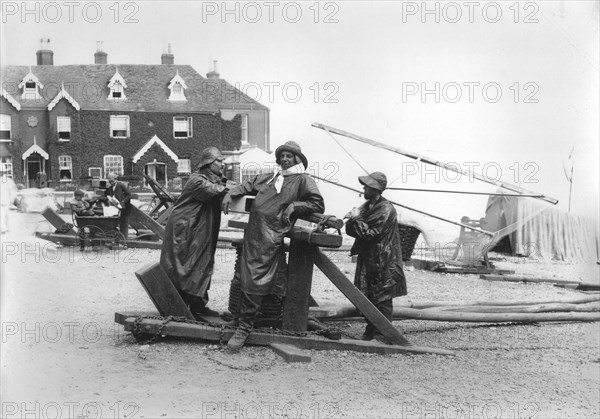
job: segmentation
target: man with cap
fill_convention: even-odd
[[[105,192],[105,196],[112,196],[117,200],[120,206],[119,225],[119,230],[126,241],[128,239],[129,223],[129,218],[131,211],[131,193],[125,183],[117,180],[117,176],[114,172],[110,172],[107,176],[110,185]]]
[[[79,189],[74,191],[74,198],[69,202],[72,212],[79,216],[94,216],[95,214],[93,210],[90,202],[84,198],[85,194],[83,190]]]
[[[217,147],[208,147],[202,151],[198,171],[191,174],[176,202],[166,224],[160,259],[160,265],[171,280],[194,315],[217,316],[219,313],[208,308],[208,293],[214,266],[214,256],[217,245],[222,209],[227,215],[231,202],[222,172],[224,158]]]
[[[230,350],[237,351],[243,346],[253,326],[265,295],[274,295],[282,298],[286,295],[287,267],[284,249],[284,237],[292,229],[294,220],[299,216],[311,213],[324,213],[323,199],[315,182],[305,171],[308,165],[307,159],[296,142],[289,141],[276,149],[275,153],[278,169],[275,173],[261,174],[231,189],[230,193],[232,197],[252,194],[256,195],[245,232],[241,255],[240,276],[242,294],[239,313],[238,328],[227,344]]]
[[[388,320],[392,321],[394,297],[407,294],[406,281],[402,266],[402,255],[397,214],[394,206],[381,195],[387,185],[387,179],[384,173],[374,172],[366,176],[362,176],[358,178],[364,189],[364,197],[366,202],[358,208],[354,208],[344,217],[348,219],[345,226],[347,234],[355,238],[351,251],[351,255],[358,255],[354,284],[378,309]],[[367,325],[361,340],[376,339],[385,342],[385,339],[366,318]]]

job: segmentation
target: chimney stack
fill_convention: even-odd
[[[94,55],[94,60],[95,64],[106,65],[107,63],[107,53],[103,51],[103,41],[97,41],[97,50]]]
[[[161,64],[166,65],[173,65],[174,63],[174,56],[171,51],[171,45],[169,42],[168,47],[168,52],[161,55]]]
[[[40,49],[36,52],[37,60],[37,66],[46,65],[53,65],[53,52],[49,48],[50,39],[40,39]]]
[[[218,79],[220,75],[217,71],[217,60],[214,60],[213,63],[213,70],[206,74],[207,78],[212,79]]]

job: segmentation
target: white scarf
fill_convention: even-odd
[[[285,176],[293,174],[300,174],[306,172],[302,163],[299,163],[289,168],[284,170],[278,165],[278,170],[269,181],[268,184],[275,180],[274,185],[278,195],[281,191],[282,187]]]

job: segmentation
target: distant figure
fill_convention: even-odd
[[[114,172],[110,172],[107,177],[110,185],[105,192],[105,196],[109,197],[113,197],[117,200],[121,207],[121,210],[119,218],[119,229],[125,240],[128,240],[129,224],[129,218],[131,210],[131,194],[126,184],[116,180],[117,176]]]
[[[11,205],[13,205],[17,195],[17,188],[13,180],[4,175],[0,179],[0,196],[1,204],[0,208],[1,232],[3,234],[8,232],[8,215]]]
[[[345,229],[347,234],[356,239],[351,250],[351,255],[358,255],[354,282],[356,287],[367,297],[388,320],[393,321],[393,298],[399,296],[407,294],[406,281],[402,265],[402,254],[399,229],[396,210],[392,204],[381,196],[387,185],[387,179],[384,173],[374,172],[367,176],[362,176],[358,178],[364,189],[364,198],[368,201],[358,208],[354,208],[343,218],[348,218]],[[374,338],[383,342],[388,342],[369,320],[365,318],[367,325],[361,340],[370,340]]]
[[[79,189],[74,192],[74,198],[69,202],[72,212],[79,216],[93,216],[95,215],[94,211],[90,202],[84,199],[85,194],[83,190]]]
[[[167,222],[160,259],[160,264],[175,286],[194,316],[219,316],[218,312],[211,310],[207,306],[209,300],[208,291],[210,287],[214,264],[214,256],[216,249],[221,219],[221,208],[227,214],[231,201],[222,175],[223,159],[220,150],[215,147],[209,147],[202,151],[198,172],[192,173],[181,194],[177,199]]]
[[[261,174],[231,189],[230,193],[232,197],[247,195],[256,195],[250,214],[244,237],[240,262],[241,299],[238,323],[239,327],[228,342],[228,348],[232,351],[238,351],[245,343],[253,327],[260,310],[265,295],[273,295],[283,298],[286,294],[287,268],[284,247],[284,237],[292,228],[296,218],[307,213],[324,213],[324,201],[313,178],[305,172],[309,162],[297,142],[289,141],[275,150],[276,161],[279,166],[277,173]]]

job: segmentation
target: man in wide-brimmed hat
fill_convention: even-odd
[[[161,251],[160,264],[169,277],[192,312],[196,316],[214,316],[220,314],[207,307],[209,290],[214,266],[214,256],[216,249],[221,218],[221,209],[227,213],[231,201],[222,175],[223,157],[219,149],[215,147],[208,147],[202,151],[198,172],[191,174],[181,194],[175,202],[167,223]]]
[[[245,231],[240,263],[240,276],[242,296],[239,313],[238,328],[227,345],[232,350],[239,350],[244,344],[253,326],[265,295],[273,295],[283,298],[286,292],[287,270],[283,239],[293,226],[294,219],[301,215],[312,213],[323,213],[324,209],[323,199],[315,182],[305,171],[309,162],[297,142],[289,141],[275,149],[275,155],[279,170],[275,173],[261,174],[246,182],[231,189],[230,194],[234,197],[250,194],[256,195]]]
[[[393,311],[393,297],[407,295],[406,281],[402,266],[402,254],[397,216],[394,206],[381,196],[387,185],[386,175],[380,172],[374,172],[366,176],[361,176],[357,179],[363,185],[365,202],[360,208],[355,208],[346,215],[346,233],[356,239],[351,251],[351,255],[358,255],[354,283],[388,320],[392,321]],[[366,330],[360,339],[367,340],[375,339],[382,341],[386,341],[372,323],[365,319],[367,323]]]

